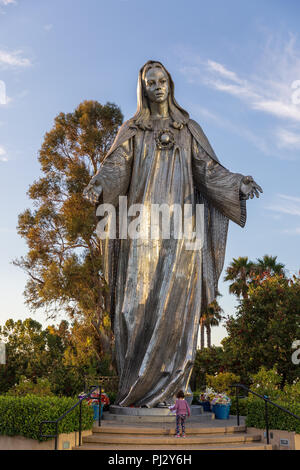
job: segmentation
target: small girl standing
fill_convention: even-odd
[[[187,402],[184,398],[184,394],[182,390],[180,390],[177,395],[177,399],[174,406],[170,407],[171,412],[172,411],[176,411],[176,437],[179,438],[180,436],[180,426],[181,424],[182,432],[182,437],[186,438],[185,433],[185,423],[186,415],[187,413],[189,417],[190,415],[190,408]]]

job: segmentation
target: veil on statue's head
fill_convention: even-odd
[[[159,61],[150,60],[143,65],[139,72],[137,88],[137,109],[133,119],[135,125],[144,130],[148,129],[152,129],[150,118],[150,109],[148,99],[145,93],[144,86],[144,78],[147,71],[152,68],[161,68],[166,75],[169,81],[169,93],[168,98],[169,110],[169,114],[173,121],[173,127],[180,129],[189,121],[189,114],[184,109],[180,107],[175,99],[174,92],[174,83],[169,72],[166,69]]]

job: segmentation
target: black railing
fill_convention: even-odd
[[[244,396],[239,396],[238,391],[239,387],[250,393],[264,400],[265,404],[265,418],[266,432],[267,444],[271,443],[270,442],[269,435],[269,419],[268,406],[269,404],[276,407],[277,408],[294,417],[295,418],[300,420],[300,417],[291,412],[283,407],[271,401],[268,396],[264,395],[264,396],[257,393],[249,389],[249,388],[242,384],[234,384],[229,387],[235,388],[236,392],[236,397],[237,419],[237,425],[239,426],[240,422],[239,407],[239,399],[243,398],[247,398]]]
[[[90,398],[92,393],[99,388],[100,393],[98,398],[99,406],[99,410],[98,425],[101,426],[101,413],[102,397],[102,393],[101,386],[96,386],[91,386],[90,391],[80,398],[78,402],[74,405],[61,416],[55,420],[48,420],[40,422],[40,437],[51,438],[55,438],[55,445],[54,450],[57,450],[58,444],[58,437],[59,433],[58,430],[59,422],[66,416],[71,412],[79,405],[79,446],[81,446],[82,422],[82,404],[83,400]],[[46,435],[42,434],[42,428],[44,424],[55,424],[55,434]]]

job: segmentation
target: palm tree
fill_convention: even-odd
[[[200,320],[200,349],[203,350],[205,346],[205,316],[203,315],[201,315]]]
[[[267,272],[271,274],[269,275],[281,275],[285,276],[285,265],[277,262],[277,256],[274,256],[264,255],[263,258],[259,258],[257,259],[257,263],[255,265],[255,271],[256,271],[260,274],[264,272]]]
[[[201,350],[204,349],[204,344],[205,328],[207,335],[207,347],[210,348],[211,346],[211,326],[218,326],[222,319],[222,315],[223,311],[216,299],[208,305],[206,310],[202,314],[200,320],[200,346]]]
[[[255,264],[246,257],[241,257],[234,259],[226,270],[226,275],[224,279],[226,281],[233,281],[229,287],[229,292],[234,294],[240,297],[246,298],[248,291],[248,282],[251,278],[251,272],[255,269]]]

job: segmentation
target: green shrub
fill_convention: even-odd
[[[294,382],[294,383],[290,385],[290,384],[285,385],[283,392],[284,397],[284,401],[293,403],[293,402],[300,403],[300,379],[299,379]]]
[[[262,366],[256,374],[251,375],[251,379],[252,383],[250,389],[261,395],[267,395],[272,401],[280,397],[281,393],[280,389],[280,385],[282,381],[282,377],[278,373],[276,367],[268,370],[266,367]]]
[[[300,434],[300,421],[272,405],[268,405],[269,429],[292,431]],[[248,412],[246,420],[246,426],[253,427],[260,429],[265,429],[265,402],[259,398],[254,400],[248,400]],[[300,403],[288,403],[281,401],[276,401],[277,404],[287,409],[296,415],[300,417]]]
[[[40,438],[39,433],[39,427],[41,422],[47,420],[55,420],[61,416],[79,400],[66,397],[40,397],[33,395],[29,395],[25,397],[0,396],[0,435],[13,436],[19,435],[41,441],[47,440],[47,438]],[[79,406],[59,422],[58,433],[70,433],[79,430]],[[88,406],[84,401],[82,407],[82,430],[91,429],[93,424],[93,408]],[[42,430],[43,434],[55,434],[55,424],[44,424]]]
[[[239,415],[242,416],[247,416],[248,412],[248,398],[241,398],[243,399],[239,399]],[[235,400],[235,397],[231,398],[232,401],[230,411],[230,415],[237,415],[236,399]]]
[[[54,395],[51,390],[51,384],[49,380],[45,378],[38,378],[36,382],[28,379],[24,376],[21,376],[18,384],[11,388],[7,393],[8,395],[19,396],[23,397],[27,395],[48,396],[52,396]]]

